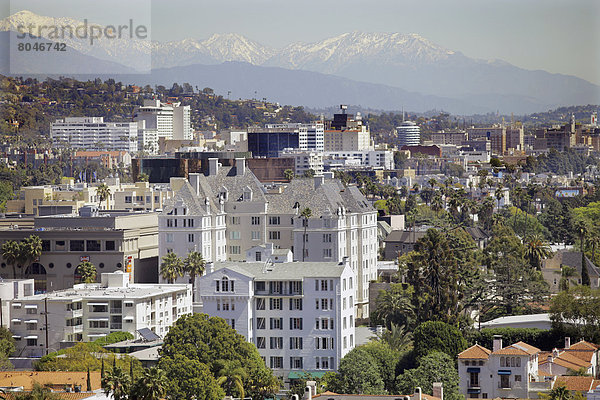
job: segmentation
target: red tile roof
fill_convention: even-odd
[[[459,359],[488,359],[491,351],[484,347],[478,344],[475,344],[457,355]]]

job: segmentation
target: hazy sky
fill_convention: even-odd
[[[351,31],[417,33],[447,48],[461,52],[470,57],[485,59],[501,59],[523,68],[575,75],[600,85],[600,0],[371,0],[367,1],[349,0],[344,1],[318,0],[153,0],[152,5],[152,39],[164,41],[188,38],[205,38],[214,33],[237,32],[266,45],[279,48],[296,41],[310,42]],[[53,16],[90,17],[90,9],[98,23],[113,23],[110,4],[115,0],[77,0],[76,5],[70,0],[13,0],[13,9],[28,9],[37,13]],[[117,9],[127,7],[133,11],[147,0],[119,0]],[[9,15],[8,0],[0,0],[2,16]]]

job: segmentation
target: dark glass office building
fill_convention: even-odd
[[[278,157],[280,151],[286,148],[300,148],[300,133],[299,129],[274,129],[265,128],[261,129],[248,129],[248,151],[252,153],[253,157]]]

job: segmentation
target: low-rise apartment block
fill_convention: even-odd
[[[192,290],[190,284],[179,284],[163,285],[130,283],[128,274],[119,271],[112,273],[101,273],[101,283],[93,284],[79,284],[69,289],[25,297],[11,301],[11,316],[10,329],[16,342],[17,355],[21,357],[39,357],[73,343],[81,341],[92,341],[116,331],[126,331],[135,335],[138,330],[148,328],[161,337],[165,335],[178,317],[192,312]]]
[[[338,368],[340,359],[355,346],[355,318],[353,305],[356,288],[354,273],[348,263],[326,262],[291,262],[280,263],[258,262],[215,262],[213,270],[200,278],[199,291],[203,304],[203,313],[223,318],[229,325],[256,345],[267,366],[287,382],[293,372],[306,371],[315,376]]]

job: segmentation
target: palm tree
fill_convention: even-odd
[[[398,351],[402,351],[410,347],[413,342],[412,337],[412,333],[407,331],[405,325],[397,325],[392,323],[390,328],[385,330],[380,334],[377,335],[379,340],[385,342],[394,350]]]
[[[503,199],[504,195],[502,190],[503,188],[501,183],[498,183],[498,185],[495,191],[495,194],[494,194],[497,201],[497,205],[499,211],[500,208],[500,200]]]
[[[600,234],[597,230],[596,232],[591,233],[590,237],[587,240],[587,246],[592,248],[591,249],[591,254],[592,256],[591,261],[596,264],[596,252],[597,250],[600,246]]]
[[[534,234],[525,240],[525,255],[529,258],[531,267],[540,270],[541,268],[541,260],[549,258],[552,254],[552,252],[549,244],[543,240],[543,238],[538,234]]]
[[[23,253],[21,256],[21,261],[23,261],[23,266],[24,268],[28,267],[31,263],[39,258],[41,254],[42,250],[42,241],[39,236],[35,235],[30,235],[20,244],[21,250]]]
[[[129,376],[123,372],[120,368],[114,367],[105,377],[102,381],[102,387],[104,391],[107,396],[111,394],[114,400],[126,400],[130,391],[130,386],[131,384]]]
[[[437,180],[433,178],[432,178],[428,180],[428,184],[430,185],[433,190],[437,184]]]
[[[295,176],[294,171],[290,169],[286,169],[284,172],[284,176],[286,180],[291,181]]]
[[[376,303],[376,308],[373,314],[374,319],[382,322],[387,328],[391,328],[395,324],[401,323],[405,324],[411,320],[414,315],[414,309],[409,297],[404,294],[404,293],[392,290],[383,291],[377,298]]]
[[[564,384],[558,384],[560,385],[555,385],[555,387],[546,395],[545,395],[548,399],[549,400],[569,400],[573,397],[572,396],[571,392],[568,390]]]
[[[81,282],[88,284],[96,281],[97,272],[96,267],[90,261],[85,261],[78,265],[76,271],[81,278]]]
[[[12,266],[13,272],[13,279],[17,279],[16,272],[16,266],[19,255],[20,248],[19,243],[13,240],[10,240],[3,243],[1,247],[2,257],[6,263]]]
[[[169,383],[164,371],[158,368],[154,367],[149,369],[145,369],[141,378],[136,383],[133,391],[137,400],[159,400],[164,398]]]
[[[160,271],[162,278],[171,284],[175,281],[178,277],[183,276],[184,270],[184,263],[174,252],[170,252],[162,258],[162,261],[160,267]]]
[[[310,208],[306,207],[301,211],[300,216],[302,218],[304,227],[303,240],[302,261],[304,261],[305,260],[306,250],[307,234],[306,234],[308,226],[308,221],[312,216],[312,211]]]
[[[184,270],[190,277],[192,285],[193,301],[195,296],[195,280],[197,276],[201,276],[204,274],[205,270],[206,261],[203,259],[202,254],[196,251],[194,251],[189,253],[183,262],[184,264]]]
[[[561,278],[559,282],[559,290],[564,291],[568,291],[570,286],[570,279],[577,276],[578,274],[576,268],[570,266],[562,265],[561,263],[561,271],[559,272],[561,276]]]
[[[431,204],[432,211],[433,210],[436,214],[436,216],[439,216],[439,211],[441,211],[443,207],[443,202],[442,197],[439,192],[433,197]]]
[[[223,387],[227,395],[232,396],[236,392],[239,398],[244,398],[245,393],[244,389],[243,382],[247,377],[247,374],[244,368],[237,362],[219,360],[220,367],[218,373],[217,384]]]
[[[102,202],[102,201],[106,200],[106,207],[107,211],[109,209],[109,205],[108,201],[110,197],[111,193],[110,189],[105,183],[101,183],[96,189],[96,195],[98,196],[99,202],[99,208]]]

